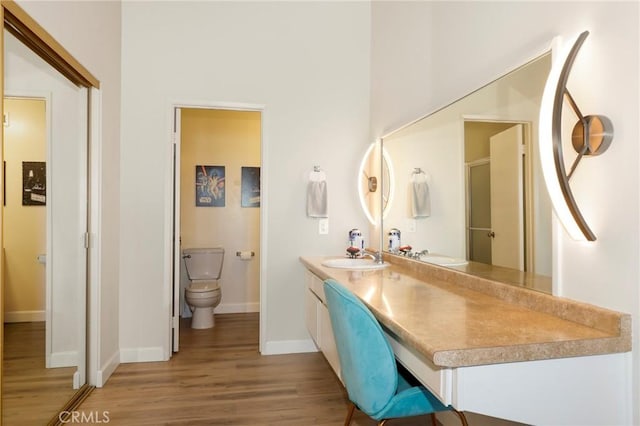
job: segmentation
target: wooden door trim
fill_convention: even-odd
[[[44,60],[78,86],[99,88],[101,83],[40,25],[12,0],[1,0],[2,8],[4,12],[4,28],[32,50]]]

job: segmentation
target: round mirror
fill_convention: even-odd
[[[380,221],[380,212],[382,209],[382,218],[385,217],[389,210],[393,196],[393,182],[394,184],[392,165],[388,154],[383,147],[381,156],[380,143],[372,143],[366,151],[360,164],[358,175],[358,191],[361,205],[365,214],[372,225],[377,225]]]

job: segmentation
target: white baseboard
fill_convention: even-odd
[[[165,361],[167,360],[163,357],[164,352],[162,347],[150,347],[146,348],[128,348],[120,350],[120,363],[148,362]]]
[[[262,351],[262,355],[268,355],[289,354],[298,353],[317,352],[318,350],[312,339],[307,339],[303,340],[270,341],[266,341],[264,350]]]
[[[120,352],[116,351],[109,359],[106,363],[103,364],[102,368],[97,371],[96,377],[96,381],[95,386],[99,388],[103,387],[104,385],[120,363]]]
[[[214,309],[214,314],[242,313],[259,312],[259,308],[260,306],[259,302],[250,302],[248,303],[222,303]],[[192,313],[187,306],[183,311],[181,317],[184,318],[192,318]]]
[[[78,355],[77,351],[67,351],[65,352],[54,352],[50,354],[48,368],[69,367],[76,367],[78,364]]]
[[[45,321],[45,311],[20,311],[4,312],[4,322],[7,323],[33,322],[40,322]]]
[[[259,308],[260,306],[259,302],[250,302],[248,303],[227,303],[229,304],[222,303],[214,309],[214,314],[239,313],[259,312]]]

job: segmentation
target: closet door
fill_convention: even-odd
[[[5,26],[3,34],[3,61],[4,95],[27,99],[42,99],[46,104],[46,154],[44,158],[33,156],[33,161],[19,160],[23,179],[13,181],[18,185],[19,199],[4,201],[28,209],[39,209],[46,212],[45,249],[32,261],[46,270],[43,284],[45,299],[35,310],[43,314],[29,322],[37,333],[23,333],[9,343],[6,332],[4,336],[2,372],[2,420],[7,424],[21,423],[44,424],[57,417],[61,409],[72,409],[69,401],[78,401],[91,387],[87,385],[87,255],[90,244],[88,236],[89,180],[88,144],[89,88],[100,84],[14,3],[3,3]],[[2,290],[5,290],[8,255],[3,258]],[[16,344],[25,344],[30,348],[29,360]],[[6,227],[3,222],[3,241],[16,229]],[[9,116],[9,126],[30,126],[28,122],[12,122]],[[3,146],[11,142],[3,137]],[[3,329],[13,325],[5,322]],[[34,53],[35,45],[39,54]]]

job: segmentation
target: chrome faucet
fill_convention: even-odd
[[[419,252],[416,252],[410,255],[413,259],[415,259],[419,260],[421,256],[428,254],[430,252],[426,249]]]
[[[381,264],[383,263],[382,254],[380,251],[376,252],[367,250],[368,249],[364,249],[363,252],[362,257],[363,257],[367,256],[372,258],[374,263],[377,264]]]

